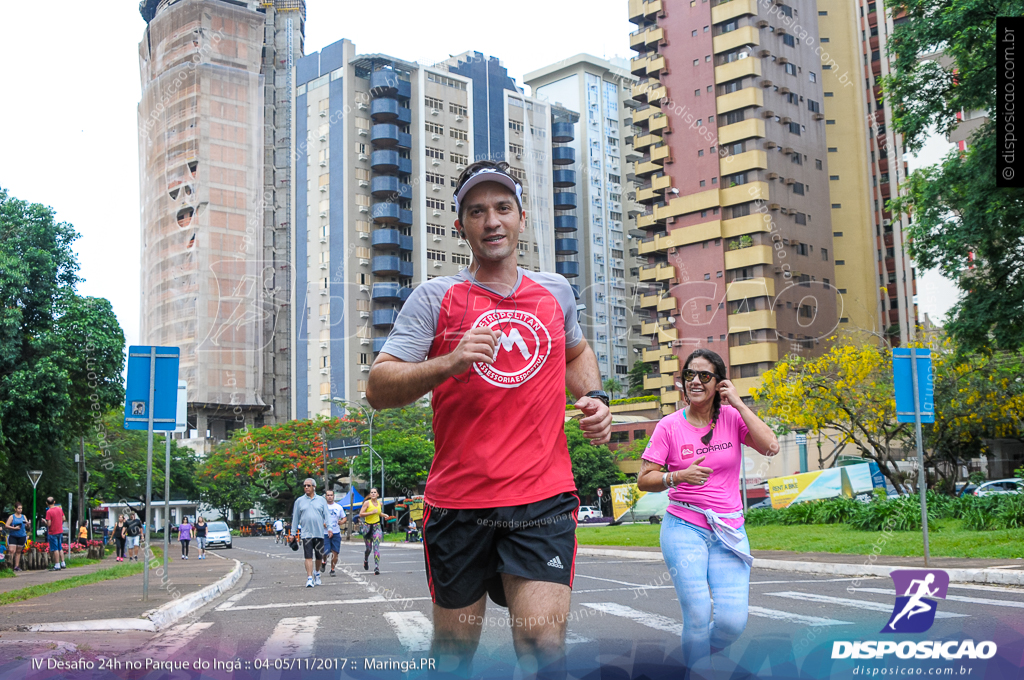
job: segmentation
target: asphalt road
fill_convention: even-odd
[[[235,677],[281,678],[279,671],[303,670],[302,677],[415,677],[415,673],[367,668],[366,659],[388,662],[416,662],[427,656],[431,634],[431,608],[421,549],[382,544],[381,576],[362,570],[362,541],[343,544],[336,577],[323,576],[323,586],[306,589],[302,555],[268,538],[235,539],[234,548],[223,553],[251,564],[252,576],[221,600],[202,611],[197,623],[175,627],[129,656],[135,659],[205,660],[235,665]],[[856,664],[890,665],[903,662],[890,656],[884,661],[829,660],[833,640],[894,640],[880,633],[894,607],[893,584],[889,578],[831,578],[756,569],[752,572],[748,626],[739,641],[718,657],[716,671],[731,671],[737,664],[748,673],[776,676],[811,668],[810,677],[852,677]],[[579,556],[567,638],[569,669],[579,678],[603,668],[596,677],[679,677],[681,608],[659,554],[648,561]],[[953,584],[929,632],[894,639],[997,641],[998,658],[1009,657],[1017,665],[1024,645],[1024,588]],[[515,661],[505,610],[490,603],[474,670],[479,677],[514,677]],[[944,669],[962,662],[939,660],[916,662]],[[981,666],[970,677],[998,677]]]

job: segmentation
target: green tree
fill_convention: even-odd
[[[123,367],[124,337],[108,301],[76,295],[79,268],[72,244],[79,236],[70,224],[56,222],[53,209],[15,199],[0,188],[0,402],[0,497],[31,498],[31,488],[26,475],[27,469],[43,469],[40,494],[62,496],[69,490],[77,490],[77,474],[70,451],[78,449],[78,437],[86,435],[99,416],[122,402],[121,372]]]
[[[965,351],[986,349],[993,340],[996,347],[1016,349],[1024,336],[1024,189],[997,188],[994,170],[997,157],[994,112],[996,93],[996,66],[995,17],[1024,15],[1023,0],[903,0],[893,9],[906,12],[887,43],[894,68],[882,83],[894,112],[893,124],[909,152],[918,152],[933,128],[946,135],[958,124],[957,115],[963,111],[984,111],[989,118],[969,139],[967,152],[951,151],[939,164],[914,171],[908,179],[906,195],[889,202],[894,214],[910,214],[914,218],[906,233],[912,257],[922,269],[936,268],[956,282],[963,293],[950,312],[945,328]],[[924,56],[940,50],[947,64]]]
[[[651,372],[652,368],[651,364],[646,363],[638,358],[634,363],[628,374],[628,397],[637,397],[656,394],[655,392],[644,389],[644,378]]]
[[[615,460],[640,460],[650,440],[650,436],[639,439],[634,439],[629,446],[616,448],[612,453]]]
[[[411,496],[417,493],[418,486],[425,484],[434,454],[434,443],[419,433],[393,429],[378,431],[376,427],[377,421],[375,416],[375,430],[373,440],[373,448],[384,461],[385,494]],[[373,482],[370,481],[370,452],[365,449],[353,462],[353,468],[357,476],[364,480],[364,488],[375,487],[379,488],[381,475],[380,458],[373,457]]]
[[[613,460],[612,454],[606,446],[594,446],[584,435],[577,420],[571,420],[565,423],[565,432],[573,470],[574,480],[581,497],[591,497],[599,487],[607,488],[614,484],[622,483],[626,476],[618,469]]]
[[[621,392],[623,388],[621,383],[616,377],[611,377],[604,380],[603,385],[603,390],[613,397]]]

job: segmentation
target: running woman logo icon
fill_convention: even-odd
[[[881,633],[921,633],[926,631],[933,625],[937,608],[937,599],[945,599],[948,590],[949,576],[944,570],[900,570],[889,573],[893,580],[897,596],[892,615]]]

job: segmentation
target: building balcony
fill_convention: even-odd
[[[394,122],[407,125],[411,123],[411,109],[401,106],[397,99],[383,98],[372,100],[370,108],[371,119],[376,123],[389,123]]]
[[[552,148],[552,161],[553,165],[570,165],[575,162],[575,148],[568,146],[562,146]]]
[[[643,362],[647,363],[660,361],[664,357],[671,357],[672,353],[670,348],[662,347],[656,350],[652,350],[644,349],[641,356]]]
[[[577,195],[573,192],[554,192],[554,202],[553,206],[555,210],[571,210],[577,208]]]
[[[719,198],[721,206],[729,206],[741,203],[758,200],[768,200],[769,196],[769,188],[767,182],[761,181],[756,181],[721,189]]]
[[[773,264],[773,248],[769,245],[757,245],[730,251],[725,251],[724,256],[725,266],[727,270],[750,267],[760,264],[770,265]]]
[[[713,52],[716,54],[729,51],[745,45],[759,45],[759,31],[755,26],[749,25],[737,29],[728,33],[724,33],[713,38]]]
[[[372,178],[371,183],[371,193],[374,197],[383,198],[401,198],[410,199],[412,196],[412,187],[408,184],[401,182],[398,177],[390,176],[377,176]]]
[[[662,4],[663,0],[629,0],[629,21],[633,23],[639,23],[646,19],[651,18],[662,12]]]
[[[393,326],[398,316],[398,310],[391,308],[381,309],[373,310],[372,317],[373,326],[379,328]]]
[[[402,300],[402,292],[403,288],[397,283],[374,283],[372,289],[371,298],[373,301],[385,303],[394,303]]]
[[[776,329],[776,316],[774,311],[764,310],[732,314],[728,315],[728,332],[733,333],[748,331],[766,329]]]
[[[663,387],[672,387],[674,384],[672,375],[658,375],[654,376],[644,376],[644,390],[659,390]]]
[[[630,60],[631,73],[636,76],[640,77],[646,74],[647,70],[647,66],[651,58],[645,55],[642,55]]]
[[[734,281],[727,285],[726,301],[731,301],[743,299],[747,299],[766,296],[771,297],[775,295],[775,287],[773,278],[757,277],[756,278]]]
[[[656,264],[654,265],[648,265],[641,268],[638,277],[638,281],[661,281],[670,280],[675,277],[675,269],[673,265],[667,264]]]
[[[680,370],[680,362],[678,357],[673,356],[662,358],[659,362],[659,372],[663,374],[674,374]]]
[[[778,361],[778,344],[774,342],[762,342],[739,346],[734,346],[729,348],[729,359],[732,366],[747,364],[753,364],[765,362],[774,362]]]
[[[375,223],[382,224],[397,224],[400,219],[401,210],[398,204],[389,202],[381,202],[379,203],[374,203],[371,208],[371,217]]]
[[[570,284],[570,287],[573,291],[575,299],[579,301],[581,294],[581,289],[579,285],[575,284]]]
[[[411,174],[412,170],[412,166],[411,159],[405,158],[401,158],[399,152],[394,150],[376,150],[372,152],[370,161],[371,167],[375,172],[398,172],[401,174]]]
[[[576,172],[572,170],[554,170],[552,174],[552,182],[554,187],[559,188],[565,188],[577,185],[576,184]]]
[[[633,116],[633,124],[641,127],[649,123],[649,119],[657,115],[662,114],[662,111],[657,104],[652,103],[636,111]]]
[[[738,154],[719,159],[720,174],[724,175],[728,175],[755,169],[767,169],[767,155],[765,151],[755,149]]]
[[[664,164],[666,162],[671,162],[671,150],[668,144],[654,147],[650,149],[650,162],[660,165]]]
[[[579,263],[574,261],[556,261],[556,273],[560,274],[567,278],[579,276]]]
[[[374,124],[371,129],[371,141],[375,146],[385,148],[397,147],[400,133],[398,125],[386,123],[380,124]]]
[[[393,250],[399,248],[402,235],[400,231],[396,229],[379,229],[372,232],[371,243],[372,247],[377,250]]]
[[[404,278],[408,278],[414,276],[414,266],[412,262],[401,261],[399,268],[399,275]]]
[[[574,238],[564,238],[560,239],[555,239],[555,249],[556,255],[573,255],[578,253],[578,240]]]
[[[382,69],[372,73],[370,77],[370,93],[372,97],[395,97],[407,99],[411,96],[411,82],[400,79],[396,73],[386,69]]]
[[[730,238],[747,234],[770,231],[771,221],[765,219],[765,215],[758,213],[752,213],[752,214],[722,221],[722,238]]]
[[[573,215],[556,215],[554,218],[554,230],[557,232],[572,232],[577,231],[577,216]]]
[[[749,107],[764,107],[764,96],[762,88],[752,87],[746,87],[737,91],[722,95],[716,98],[716,110],[720,117],[729,112]]]
[[[651,134],[660,134],[664,132],[670,132],[669,127],[669,117],[665,114],[659,113],[648,118],[649,126],[649,130]]]
[[[552,141],[556,143],[567,143],[573,141],[575,137],[574,124],[567,122],[554,122],[552,125]]]
[[[667,69],[667,63],[664,55],[652,55],[649,60],[647,66],[647,74],[651,76],[657,76]]]
[[[372,338],[372,351],[375,353],[379,353],[382,349],[387,340],[387,336],[383,336],[381,337],[376,337]]]
[[[711,22],[715,24],[721,23],[733,18],[748,15],[758,15],[758,0],[732,0],[729,2],[720,4],[711,8]]]
[[[715,83],[719,84],[740,78],[749,76],[760,77],[762,73],[761,63],[760,59],[754,58],[747,58],[724,64],[715,67]]]
[[[400,273],[402,264],[412,264],[410,263],[403,263],[398,256],[387,255],[385,256],[376,256],[372,258],[371,265],[371,271],[376,275],[396,275]]]

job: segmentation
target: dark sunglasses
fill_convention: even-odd
[[[687,383],[691,382],[695,377],[699,377],[700,383],[704,385],[708,384],[713,379],[719,378],[716,374],[708,371],[696,371],[691,369],[687,369],[682,372],[683,381]]]

